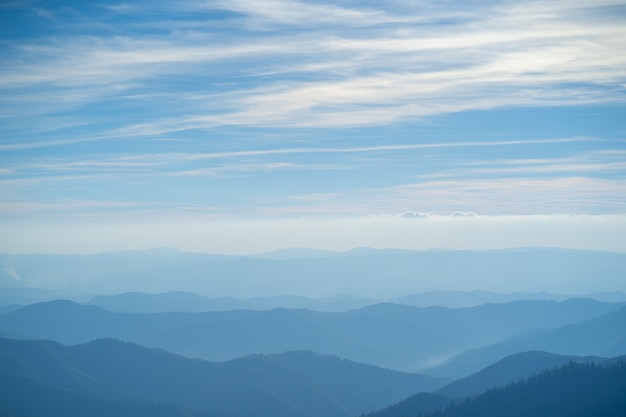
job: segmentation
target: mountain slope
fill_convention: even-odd
[[[496,361],[514,353],[535,350],[540,350],[563,355],[579,355],[612,356],[626,354],[626,306],[620,309],[595,318],[562,326],[549,330],[536,332],[501,343],[492,344],[482,348],[470,350],[451,359],[439,366],[425,370],[429,374],[454,378],[459,377],[473,373]]]
[[[440,412],[433,413],[432,417],[493,417],[506,415],[508,417],[548,417],[582,415],[591,416],[617,416],[626,415],[626,358],[623,357],[610,365],[602,365],[570,363],[554,370],[545,371],[527,379],[499,389],[494,389],[464,403],[460,403]],[[603,410],[603,414],[598,414],[598,410]]]
[[[447,397],[438,394],[423,392],[414,395],[398,403],[389,406],[380,410],[366,414],[361,417],[398,417],[419,416],[442,409],[453,403],[453,400]]]
[[[626,415],[626,356],[607,361],[604,365],[571,362],[560,367],[545,371],[520,381],[512,383],[500,388],[491,389],[476,397],[450,404],[437,411],[422,413],[421,409],[425,399],[415,395],[416,402],[412,409],[408,400],[369,415],[373,417],[402,417],[407,416],[442,417],[498,417],[502,416],[513,417],[580,417],[585,416],[610,417]]]
[[[166,404],[144,404],[109,400],[80,394],[75,392],[63,389],[28,378],[0,373],[0,388],[3,398],[0,404],[0,414],[4,416],[35,417],[49,416],[78,417],[109,417],[113,416],[120,417],[236,417],[231,414],[218,411],[211,411],[197,412]]]
[[[561,366],[570,362],[585,363],[589,362],[600,363],[605,362],[606,358],[557,355],[541,351],[530,351],[511,355],[489,366],[478,372],[453,382],[435,392],[449,398],[457,399],[479,394],[491,388],[503,386],[521,379],[526,378],[542,371]]]
[[[138,404],[167,403],[184,409],[207,410],[214,409],[225,410],[241,417],[260,415],[292,417],[308,417],[312,416],[343,417],[351,416],[398,401],[416,391],[420,391],[442,383],[430,377],[392,371],[310,352],[294,352],[276,355],[255,355],[223,363],[213,363],[178,356],[159,349],[149,349],[135,344],[109,339],[103,339],[81,345],[64,346],[54,342],[0,339],[0,369],[5,374],[65,390],[74,394],[110,401]]]

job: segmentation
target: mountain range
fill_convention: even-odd
[[[604,328],[605,332],[599,335],[593,351],[572,354],[594,354],[598,351],[620,354],[623,348],[613,332],[620,332],[623,326],[619,319],[623,303],[607,303],[583,299],[574,299],[561,302],[547,301],[522,301],[456,309],[436,307],[421,308],[394,304],[379,304],[346,312],[320,312],[296,309],[276,309],[264,311],[241,310],[201,313],[158,313],[146,314],[116,313],[95,307],[62,300],[33,304],[0,316],[0,333],[6,337],[47,339],[69,344],[84,343],[101,338],[115,338],[153,347],[159,347],[182,355],[214,361],[223,361],[257,353],[279,353],[292,350],[309,350],[402,371],[416,371],[476,348],[489,349],[533,332],[552,332],[563,326],[595,318],[599,321],[588,329]],[[455,366],[445,372],[428,372],[434,375],[458,378],[478,370]],[[554,353],[568,353],[568,343],[560,346],[556,339],[551,347]],[[527,343],[522,350],[537,350],[532,343]],[[495,360],[503,356],[488,352]]]
[[[135,292],[95,296],[84,303],[97,306],[115,312],[144,313],[167,312],[198,312],[223,311],[239,309],[258,310],[267,310],[275,308],[301,309],[338,312],[352,310],[383,302],[421,307],[447,307],[452,308],[473,307],[488,303],[503,303],[524,300],[546,300],[563,301],[575,297],[570,295],[553,293],[499,293],[475,290],[470,292],[454,291],[432,291],[400,297],[384,299],[374,299],[345,295],[321,298],[313,298],[301,296],[272,296],[238,299],[231,297],[210,298],[189,292],[175,291],[152,294],[141,292]],[[608,302],[626,302],[626,294],[619,292],[610,293],[590,293],[583,297]]]
[[[254,355],[220,363],[187,358],[161,350],[112,339],[100,339],[85,344],[66,346],[51,341],[0,339],[0,385],[4,398],[0,405],[0,415],[17,415],[23,417],[38,417],[44,415],[89,416],[250,417],[270,415],[280,417],[346,417],[366,414],[371,417],[431,416],[486,417],[502,415],[555,417],[620,416],[626,413],[626,357],[608,358],[561,356],[538,351],[515,354],[493,364],[473,375],[444,385],[445,381],[430,377],[393,371],[312,352],[298,351],[269,355]]]
[[[496,251],[415,251],[360,248],[342,254],[298,248],[252,256],[232,256],[197,254],[163,248],[155,250],[84,255],[0,255],[0,415],[10,417],[70,416],[273,417],[345,417],[369,414],[376,417],[529,415],[551,417],[626,416],[624,358],[606,359],[626,354],[626,254],[534,248]],[[580,298],[566,294],[589,294]]]
[[[110,339],[100,339],[82,345],[66,346],[50,341],[0,339],[0,376],[6,386],[9,380],[19,387],[18,397],[22,400],[0,406],[2,413],[13,412],[19,415],[29,416],[28,410],[18,410],[24,406],[24,396],[29,392],[40,392],[35,405],[40,408],[47,407],[47,415],[63,415],[77,403],[84,403],[83,415],[92,415],[88,408],[106,405],[120,413],[114,415],[142,415],[151,410],[157,415],[185,415],[192,412],[202,412],[206,415],[235,415],[241,417],[268,415],[279,417],[349,417],[398,401],[416,391],[433,390],[444,384],[444,380],[422,375],[398,372],[349,361],[332,356],[302,351],[271,355],[255,355],[221,363],[215,363],[187,358],[158,349],[151,349],[131,343]],[[9,387],[9,391],[18,389]]]
[[[547,291],[578,294],[597,291],[626,291],[626,253],[537,248],[485,251],[427,251],[381,250],[363,248],[343,253],[321,253],[296,255],[283,253],[261,256],[232,256],[182,252],[172,249],[105,253],[89,255],[20,255],[8,254],[0,255],[0,288],[34,288],[59,291],[70,291],[80,294],[111,294],[138,291],[153,293],[166,292],[174,288],[180,291],[188,291],[216,298],[223,297],[248,298],[288,294],[318,298],[346,294],[375,299],[393,298],[433,290],[473,291],[477,288],[487,291],[528,292]]]

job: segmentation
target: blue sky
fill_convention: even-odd
[[[481,249],[517,246],[555,246],[626,251],[626,62],[626,1],[430,1],[415,0],[314,2],[273,0],[92,2],[19,0],[0,3],[0,223],[5,231],[0,238],[1,252],[75,252],[172,246],[190,250],[229,253],[254,253],[292,245],[346,250],[354,246]]]

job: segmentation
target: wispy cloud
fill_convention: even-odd
[[[592,129],[575,119],[559,128],[509,130],[487,126],[466,134],[464,125],[440,130],[426,128],[452,119],[456,113],[498,110],[617,105],[621,110],[626,102],[626,3],[617,0],[432,2],[403,0],[323,3],[304,0],[191,0],[180,2],[132,2],[60,9],[51,3],[37,11],[37,0],[23,14],[35,18],[37,30],[27,36],[11,36],[0,44],[0,196],[3,213],[142,213],[209,212],[213,215],[359,215],[402,212],[407,218],[460,212],[484,214],[539,213],[626,213],[626,156],[617,115],[606,129]],[[16,3],[2,11],[27,6]]]
[[[396,204],[412,205],[419,210],[435,211],[439,213],[460,210],[466,210],[486,214],[506,213],[511,214],[558,213],[591,213],[602,214],[623,213],[626,209],[626,180],[595,179],[583,177],[529,178],[517,178],[453,180],[430,181],[404,185],[396,187]]]
[[[201,101],[190,100],[186,84],[165,86],[178,96],[186,114],[166,121],[151,117],[141,123],[144,133],[157,135],[227,125],[315,127],[350,126],[391,123],[401,120],[467,110],[517,106],[624,102],[626,32],[623,20],[602,8],[622,3],[606,1],[589,4],[570,2],[529,2],[492,6],[484,4],[465,18],[446,25],[411,23],[420,16],[402,14],[392,4],[388,10],[277,0],[216,2],[187,3],[188,9],[227,10],[269,25],[262,31],[248,30],[230,38],[207,28],[190,32],[173,31],[150,39],[133,33],[125,37],[83,36],[56,38],[40,44],[15,43],[0,76],[0,88],[8,92],[34,85],[40,91],[30,100],[65,103],[76,106],[136,93],[161,82],[163,76],[182,74],[200,77],[207,73],[225,77],[225,73],[214,68],[225,65],[232,71],[228,93],[218,92],[209,82],[198,85],[207,98]],[[292,25],[297,29],[284,32],[272,28],[276,23]],[[138,103],[143,106],[159,106],[147,96]],[[9,106],[22,94],[12,94],[5,105]],[[350,24],[367,26],[369,30],[349,29]],[[125,121],[119,132],[131,129]],[[319,22],[329,25],[318,29]]]
[[[80,212],[87,210],[93,211],[134,210],[166,206],[161,202],[112,201],[98,200],[53,200],[49,201],[41,201],[37,202],[25,201],[0,201],[0,212],[7,214],[13,214],[18,213],[22,214],[33,213],[57,213]]]
[[[23,174],[40,172],[49,173],[54,172],[94,170],[105,170],[109,172],[113,169],[122,171],[148,169],[205,160],[224,159],[252,157],[264,157],[309,154],[332,154],[373,153],[432,149],[498,147],[541,145],[592,142],[598,139],[585,137],[567,138],[495,141],[438,142],[410,144],[394,144],[370,146],[336,147],[311,147],[289,148],[257,149],[217,152],[200,152],[186,153],[174,152],[151,154],[138,154],[110,157],[88,158],[81,155],[78,160],[69,157],[65,159],[53,158],[46,160],[39,159],[35,162],[21,162],[13,165],[0,174]]]
[[[212,0],[214,1],[200,2],[196,3],[197,6],[204,7],[208,9],[222,9],[240,13],[252,20],[257,25],[272,25],[281,24],[303,26],[316,26],[322,24],[345,25],[354,26],[378,24],[397,19],[380,10],[373,10],[341,7],[333,4],[323,4],[312,2],[277,0],[261,0],[253,2],[242,0],[225,1],[221,0]]]

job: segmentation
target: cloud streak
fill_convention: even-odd
[[[185,115],[167,120],[149,119],[138,125],[121,123],[119,133],[126,131],[156,135],[228,125],[319,128],[379,124],[468,110],[518,106],[543,106],[594,103],[623,103],[626,61],[624,20],[604,9],[620,2],[594,2],[593,7],[576,3],[555,2],[547,6],[539,2],[512,3],[502,6],[483,5],[464,19],[454,18],[449,25],[410,22],[419,17],[398,13],[409,9],[359,9],[313,3],[266,0],[257,3],[244,1],[188,3],[189,10],[213,11],[226,10],[236,13],[232,25],[242,19],[294,26],[296,32],[254,27],[229,38],[209,30],[177,31],[149,38],[134,33],[124,37],[82,36],[59,38],[38,44],[14,43],[0,78],[0,89],[11,95],[3,101],[8,108],[21,96],[20,89],[36,87],[40,92],[32,96],[31,101],[64,103],[71,109],[114,97],[123,98],[159,84],[185,108]],[[190,100],[188,86],[181,84],[162,85],[163,76],[198,76],[206,100]],[[226,91],[217,91],[205,75],[226,76],[221,67],[233,72],[223,80],[232,86]],[[139,106],[155,105],[149,97],[136,99]],[[346,21],[368,29],[346,27]],[[49,112],[53,110],[44,106],[40,111]],[[329,26],[318,28],[320,21]]]
[[[458,210],[464,210],[493,215],[498,213],[515,214],[551,213],[576,214],[592,213],[599,214],[614,214],[626,212],[626,181],[622,180],[595,179],[582,177],[531,178],[513,177],[514,178],[487,179],[451,180],[429,181],[404,185],[396,187],[396,204],[412,205],[418,210],[442,212]]]
[[[311,147],[244,150],[221,152],[168,153],[164,154],[141,154],[121,156],[113,158],[87,159],[83,156],[78,160],[69,161],[56,159],[34,163],[23,162],[1,171],[0,175],[13,175],[21,172],[35,172],[39,171],[48,172],[77,171],[86,169],[103,170],[109,171],[113,169],[122,170],[147,169],[182,163],[207,160],[252,157],[264,157],[305,154],[332,154],[373,153],[418,150],[456,148],[502,147],[575,143],[594,141],[594,138],[575,137],[571,138],[540,139],[497,141],[437,142],[429,143],[342,147]]]

